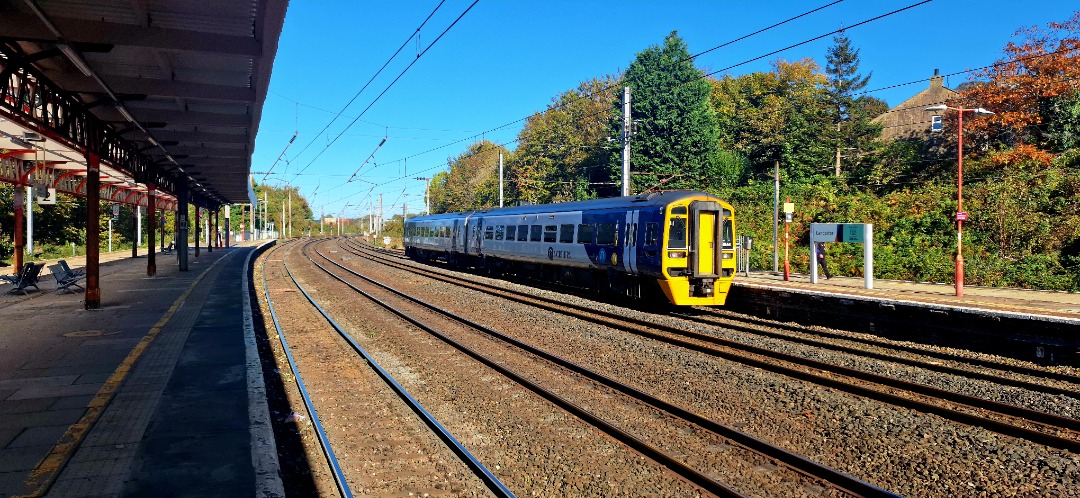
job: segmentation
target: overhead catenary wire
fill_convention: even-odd
[[[730,69],[803,45],[816,41],[831,35],[876,21],[931,2],[933,0],[924,0],[907,6],[854,24],[845,28],[832,31],[760,56],[755,57],[721,70],[698,76],[686,81],[681,82],[678,84],[687,84],[693,81],[705,78]],[[540,113],[532,113],[530,115],[483,132],[405,157],[391,163],[420,156],[487,135],[524,121]],[[548,112],[570,104],[566,102],[552,106],[541,112]],[[588,98],[606,89],[614,88],[613,84],[590,94],[581,96],[580,98]],[[440,163],[429,168],[423,169],[420,173],[431,171],[442,167],[444,163]],[[380,185],[380,186],[404,179],[404,176],[388,181]],[[838,3],[834,2],[810,11],[810,13]],[[582,118],[594,117],[600,113],[595,113]],[[342,198],[335,202],[351,198],[351,195]],[[512,143],[519,140],[515,139],[504,143]],[[711,51],[711,49],[700,53],[695,56]],[[774,27],[785,23],[781,22],[772,26]],[[753,34],[757,34],[765,30],[759,30]],[[795,17],[805,16],[806,12]],[[413,174],[418,173],[414,170]]]
[[[445,0],[441,0],[416,29],[372,76],[336,114],[334,118],[317,134],[312,139],[297,155],[301,155],[313,144],[315,140],[329,129],[329,128],[360,95],[365,90],[369,87],[372,83],[401,52],[409,43],[414,38],[418,38],[420,31],[435,14],[445,2]],[[299,171],[302,172],[310,165],[310,163]]]
[[[301,172],[307,169],[349,129],[397,83],[420,59],[424,55],[436,44],[480,1],[474,0],[463,12],[412,60],[383,90],[380,94],[376,96],[366,108],[355,118],[332,140],[306,165],[301,170]]]

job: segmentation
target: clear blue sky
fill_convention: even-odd
[[[588,79],[621,72],[641,50],[660,43],[675,29],[695,54],[827,4],[831,0],[723,1],[618,1],[562,0],[529,2],[481,0],[419,59],[416,54],[426,48],[472,4],[472,0],[446,0],[420,32],[350,106],[345,106],[429,16],[439,0],[395,2],[293,0],[288,9],[253,156],[255,179],[273,185],[296,184],[318,214],[363,216],[382,193],[386,217],[402,212],[403,202],[413,214],[423,209],[423,182],[412,179],[445,171],[447,159],[461,154],[469,144],[482,137],[512,148],[523,118],[545,109],[554,97]],[[771,61],[813,58],[823,66],[831,35],[749,64],[743,62],[843,27],[860,53],[862,74],[873,73],[867,90],[917,82],[871,93],[893,106],[923,89],[936,67],[945,75],[988,65],[1004,57],[1002,50],[1018,28],[1068,20],[1080,6],[1073,0],[936,0],[864,25],[858,23],[915,4],[918,0],[845,0],[808,16],[700,56],[694,64],[708,72],[739,65],[725,72],[735,75],[768,70]],[[954,87],[967,80],[967,74],[947,78],[946,86]],[[376,98],[413,61],[412,67],[376,102]],[[347,181],[375,150],[375,154],[351,181]]]

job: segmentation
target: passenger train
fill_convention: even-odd
[[[662,295],[674,305],[724,305],[735,271],[734,214],[731,205],[710,194],[694,191],[666,191],[632,196],[552,204],[532,205],[413,217],[406,221],[404,243],[407,257],[422,261],[443,260],[454,266],[476,268],[499,274],[511,274],[642,298]]]

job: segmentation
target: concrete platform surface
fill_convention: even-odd
[[[40,290],[25,296],[6,295],[7,285],[0,286],[0,497],[21,496],[103,497],[132,496],[282,496],[282,492],[249,311],[245,269],[254,245],[188,253],[189,271],[179,272],[175,255],[157,254],[157,277],[147,278],[145,257],[131,258],[131,252],[102,254],[100,310],[84,310],[83,294],[55,292],[55,279],[43,275]],[[70,258],[69,263],[76,269],[83,264],[82,258]]]

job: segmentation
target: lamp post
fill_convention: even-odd
[[[957,200],[958,204],[956,216],[957,228],[957,247],[955,263],[955,295],[963,298],[964,276],[964,262],[962,254],[962,222],[967,219],[967,213],[962,210],[962,201],[963,169],[962,165],[963,153],[963,114],[970,111],[976,115],[993,115],[994,113],[983,108],[950,107],[944,104],[925,107],[925,111],[943,111],[949,109],[957,111],[958,115],[958,185]]]

